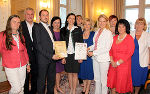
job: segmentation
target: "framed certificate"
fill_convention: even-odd
[[[55,54],[62,58],[67,57],[66,44],[66,42],[64,41],[54,41],[54,44]]]
[[[75,60],[86,60],[87,58],[87,43],[75,43]]]

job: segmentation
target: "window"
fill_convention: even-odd
[[[66,26],[65,25],[65,22],[67,14],[67,0],[60,0],[60,16],[62,23],[62,27]]]
[[[126,6],[135,5],[139,5],[139,0],[126,0],[125,4]]]
[[[125,20],[126,18],[129,22],[131,27],[131,30],[134,30],[134,24],[136,20],[138,17],[138,8],[129,8],[131,9],[126,9],[125,12]],[[133,15],[135,16],[130,16]]]
[[[138,19],[140,17],[144,17],[146,19],[148,27],[147,30],[147,32],[150,32],[150,17],[149,19],[150,15],[150,0],[124,0],[124,10],[125,10],[124,14],[124,18],[128,20],[130,24],[131,28],[131,30],[134,30],[134,26],[136,19]]]

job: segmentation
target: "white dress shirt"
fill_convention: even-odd
[[[143,31],[141,36],[138,41],[139,47],[139,62],[141,67],[147,67],[149,63],[149,54],[150,40],[150,33],[149,33],[145,31]],[[135,31],[133,31],[130,33],[133,38],[135,38]]]
[[[35,23],[30,24],[26,21],[25,21],[27,25],[28,30],[30,35],[31,40],[33,41],[32,34],[32,28],[34,24]]]
[[[45,23],[41,22],[43,26],[44,26],[47,31],[49,35],[51,40],[52,40],[53,43],[54,41],[53,36],[49,28],[49,25]]]

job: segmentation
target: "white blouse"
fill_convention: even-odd
[[[19,34],[16,36],[12,35],[12,36],[16,42],[17,43],[18,51],[19,53]]]
[[[71,33],[75,28],[79,28],[77,26],[73,26],[70,31],[69,37],[69,41],[67,51],[68,54],[73,54],[75,51],[74,50],[72,38]],[[69,30],[69,27],[66,28]]]
[[[32,34],[32,28],[34,24],[33,21],[31,25],[26,21],[27,26],[31,40],[33,41]]]
[[[149,63],[149,54],[150,40],[150,33],[149,33],[145,31],[143,31],[141,36],[139,40],[138,39],[139,49],[139,58],[140,66],[143,67],[147,67]],[[132,31],[131,34],[132,37],[135,38],[135,31]]]

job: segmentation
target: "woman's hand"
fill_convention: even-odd
[[[62,60],[62,64],[66,64],[66,61],[64,57]]]
[[[86,54],[90,57],[93,56],[93,52],[89,52]]]
[[[27,72],[29,73],[31,69],[29,64],[27,64]]]
[[[53,55],[52,59],[54,60],[58,60],[61,59],[58,55],[54,54],[56,55]]]
[[[111,62],[112,67],[116,68],[117,66],[116,62]]]
[[[150,63],[148,66],[148,69],[150,69]]]
[[[79,63],[82,63],[84,61],[82,60],[78,60]]]
[[[87,48],[87,53],[90,49],[91,48]]]

